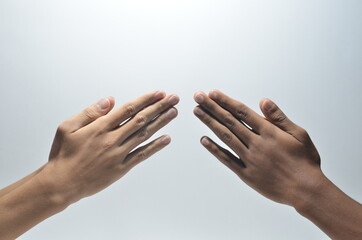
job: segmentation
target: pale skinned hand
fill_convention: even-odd
[[[115,102],[112,96],[108,98],[102,99],[88,108],[87,108],[81,113],[68,120],[68,124],[69,123],[73,124],[73,129],[79,128],[79,125],[82,121],[85,124],[89,123],[106,114],[114,107]],[[10,192],[21,186],[35,177],[35,176],[42,171],[46,164],[45,164],[32,173],[5,188],[0,190],[0,198]],[[54,142],[51,155],[56,153],[61,145],[61,138],[58,137],[55,142]],[[84,119],[82,120],[77,120],[78,119]]]
[[[179,102],[179,98],[175,95],[166,96],[163,92],[157,91],[140,97],[109,113],[114,105],[114,98],[101,99],[100,104],[92,105],[79,114],[63,122],[58,128],[50,154],[49,161],[39,175],[39,179],[54,200],[64,202],[68,205],[81,199],[97,193],[119,179],[137,164],[146,159],[169,144],[170,136],[162,136],[144,146],[137,147],[176,117],[177,111],[173,106]],[[101,106],[105,109],[103,113]]]
[[[320,184],[325,179],[320,167],[320,157],[307,132],[289,120],[281,110],[270,99],[263,99],[260,103],[260,107],[266,118],[262,117],[244,104],[233,99],[218,90],[214,90],[207,95],[201,92],[195,93],[195,99],[198,104],[194,111],[195,115],[205,124],[225,143],[238,155],[236,156],[220,146],[206,136],[201,139],[201,143],[216,157],[240,177],[245,183],[266,197],[274,201],[296,207],[304,203],[311,193],[309,189],[314,189],[314,185]]]

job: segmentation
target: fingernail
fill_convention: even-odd
[[[167,144],[169,144],[171,140],[172,139],[168,136],[164,136],[161,138],[161,142],[166,145]]]
[[[264,109],[268,112],[270,112],[273,108],[275,106],[271,100],[267,99],[264,103],[263,105]]]
[[[160,99],[164,97],[165,95],[166,94],[162,91],[156,91],[154,96],[155,96],[156,99]]]
[[[197,103],[201,104],[204,100],[204,96],[200,93],[196,95],[195,100]]]
[[[167,111],[166,116],[171,119],[175,117],[177,115],[177,111],[173,108],[171,108],[171,109]]]
[[[196,115],[202,116],[204,113],[204,112],[201,108],[197,107],[196,107],[194,111]]]
[[[97,103],[98,107],[102,110],[105,110],[109,108],[110,104],[109,100],[106,98],[102,98],[104,99],[100,99]]]
[[[218,96],[217,92],[214,90],[210,92],[210,97],[213,97],[211,98],[216,99]]]
[[[206,146],[210,144],[209,140],[205,137],[203,139],[202,137],[201,143]]]
[[[178,103],[179,99],[177,96],[173,95],[172,94],[169,98],[168,102],[170,103],[168,104],[174,105]]]

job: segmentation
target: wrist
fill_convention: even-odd
[[[330,181],[322,172],[319,168],[314,175],[313,173],[314,177],[309,179],[304,185],[299,188],[298,192],[299,192],[298,196],[293,204],[293,206],[297,212],[304,216],[310,212],[320,204],[320,202],[326,194],[326,192],[330,191],[332,183]]]
[[[48,162],[43,168],[41,172],[40,173],[36,175],[36,179],[43,191],[49,201],[49,203],[55,207],[56,209],[63,210],[73,203],[71,196],[64,191],[62,189],[62,184],[58,181],[57,177],[54,173],[53,168],[54,170],[54,167],[52,163]]]

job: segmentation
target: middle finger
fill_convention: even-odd
[[[179,98],[177,95],[171,94],[160,101],[151,105],[137,114],[135,116],[122,126],[115,130],[115,134],[119,137],[117,137],[120,144],[131,135],[147,125],[157,116],[161,113],[177,104],[179,102]]]

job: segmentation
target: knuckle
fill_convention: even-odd
[[[224,121],[226,125],[227,126],[231,128],[235,127],[235,123],[236,124],[233,118],[231,117],[233,116],[228,115],[224,120]]]
[[[114,146],[115,142],[115,141],[111,139],[106,139],[108,140],[104,141],[102,145],[103,149],[107,150],[108,149],[109,149]]]
[[[210,111],[214,111],[215,108],[214,108],[213,104],[209,103],[211,102],[206,102],[204,105],[204,107]]]
[[[58,127],[57,130],[58,135],[59,134],[63,134],[62,135],[66,133],[68,130],[68,123],[66,122],[61,123]]]
[[[225,96],[220,96],[215,102],[219,105],[225,108],[233,108],[231,99]]]
[[[124,163],[127,155],[129,154],[129,149],[127,149],[124,145],[120,145],[119,147],[118,145],[119,150],[118,153],[117,151],[115,156],[120,159],[121,162]]]
[[[245,118],[246,120],[249,116],[248,112],[245,106],[241,105],[237,108],[236,113],[236,115],[240,118],[245,120]]]
[[[110,149],[113,145],[112,143],[107,141],[107,143],[106,141],[103,145],[103,149],[106,150]]]
[[[141,129],[138,134],[138,137],[142,140],[146,140],[148,138],[149,134],[149,132],[147,128],[143,128],[145,129]]]
[[[212,144],[209,148],[210,152],[214,154],[216,156],[220,156],[221,154],[221,150],[214,144]]]
[[[305,129],[301,128],[300,127],[297,133],[302,139],[308,139],[309,138],[309,134],[308,133]]]
[[[225,98],[221,98],[220,101],[219,99],[220,105],[225,106],[230,106],[230,105],[229,101]]]
[[[137,124],[142,126],[143,125],[145,124],[147,120],[146,116],[142,115],[141,115],[136,118],[136,122]]]
[[[135,106],[133,104],[129,104],[125,106],[125,112],[126,112],[128,116],[132,116],[134,115],[136,110],[135,111]]]
[[[218,150],[219,158],[221,160],[229,166],[229,165],[232,161],[230,157],[224,152],[220,150]]]
[[[232,137],[229,133],[223,132],[221,135],[222,140],[226,143],[230,143],[232,141]]]
[[[161,102],[159,103],[158,104],[158,108],[159,110],[163,110],[165,108],[165,104]]]
[[[86,118],[90,119],[94,119],[98,114],[93,108],[89,107],[90,108],[87,108],[83,110],[83,114],[84,114]]]
[[[138,160],[145,160],[147,157],[147,153],[143,150],[139,152],[138,152],[136,157],[137,157]]]
[[[213,145],[210,149],[210,152],[219,159],[222,160],[224,160],[224,157],[221,151],[218,147],[214,146]]]
[[[203,120],[206,125],[210,125],[212,121],[211,117],[207,116],[206,115],[203,119]]]
[[[249,139],[248,137],[246,141],[242,141],[240,140],[249,150],[253,148],[254,146],[258,146],[263,144],[262,143],[257,136],[255,139],[254,137],[250,137]]]
[[[278,113],[277,115],[276,113],[273,117],[273,121],[277,123],[281,123],[285,122],[287,118],[284,114]]]

